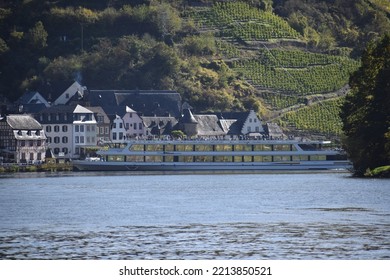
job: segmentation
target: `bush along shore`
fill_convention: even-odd
[[[50,172],[69,171],[73,171],[73,166],[71,163],[67,162],[68,163],[47,163],[36,165],[27,165],[9,164],[0,166],[0,173],[5,173],[26,172]]]

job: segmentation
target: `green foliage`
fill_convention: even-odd
[[[389,80],[390,74],[390,36],[386,35],[379,41],[369,44],[364,53],[362,59],[362,66],[351,77],[350,82],[352,93],[347,96],[340,115],[343,122],[343,130],[346,136],[344,142],[345,147],[353,163],[356,175],[363,175],[366,170],[390,164],[390,84]]]
[[[217,27],[221,29],[221,37],[231,37],[240,40],[247,40],[251,41],[256,40],[263,40],[289,38],[298,38],[299,36],[297,32],[289,26],[289,24],[281,18],[269,11],[263,11],[251,6],[247,3],[240,1],[234,1],[230,2],[216,2],[211,9],[194,9],[190,16],[196,22],[199,27],[208,28],[213,28]]]
[[[340,89],[348,82],[349,76],[359,65],[357,61],[345,57],[320,54],[298,51],[287,51],[275,49],[272,50],[264,49],[259,51],[258,59],[235,61],[232,66],[236,71],[241,73],[255,85],[267,89],[272,89],[284,92],[302,95],[331,92]]]
[[[286,113],[282,119],[286,124],[294,125],[298,129],[326,135],[341,135],[342,129],[342,125],[341,120],[339,116],[342,99],[339,98],[326,101],[320,102],[310,106],[306,106],[303,108],[296,111]]]

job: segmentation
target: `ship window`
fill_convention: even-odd
[[[254,145],[254,151],[262,151],[263,149],[263,145]]]
[[[272,156],[263,156],[263,162],[271,162],[272,160]]]
[[[242,162],[242,156],[234,156],[234,162]]]
[[[163,145],[156,144],[154,145],[146,145],[146,151],[163,151]]]
[[[144,151],[144,145],[139,144],[135,144],[131,146],[130,149],[132,151]]]

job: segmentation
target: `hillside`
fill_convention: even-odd
[[[177,90],[194,108],[196,112],[214,111],[247,110],[253,108],[258,111],[265,120],[276,121],[294,133],[338,136],[341,130],[338,105],[346,92],[349,76],[360,64],[359,57],[367,42],[380,36],[390,29],[390,10],[388,1],[374,0],[343,0],[323,1],[305,0],[211,1],[162,1],[86,0],[80,1],[50,0],[46,1],[30,0],[0,2],[0,94],[14,101],[26,90],[37,90],[49,99],[54,99],[75,79],[92,89],[154,89]]]

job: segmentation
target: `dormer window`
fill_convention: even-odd
[[[18,130],[17,134],[21,136],[22,135],[22,131],[20,130]]]
[[[27,133],[28,136],[31,136],[31,130],[28,130]]]

